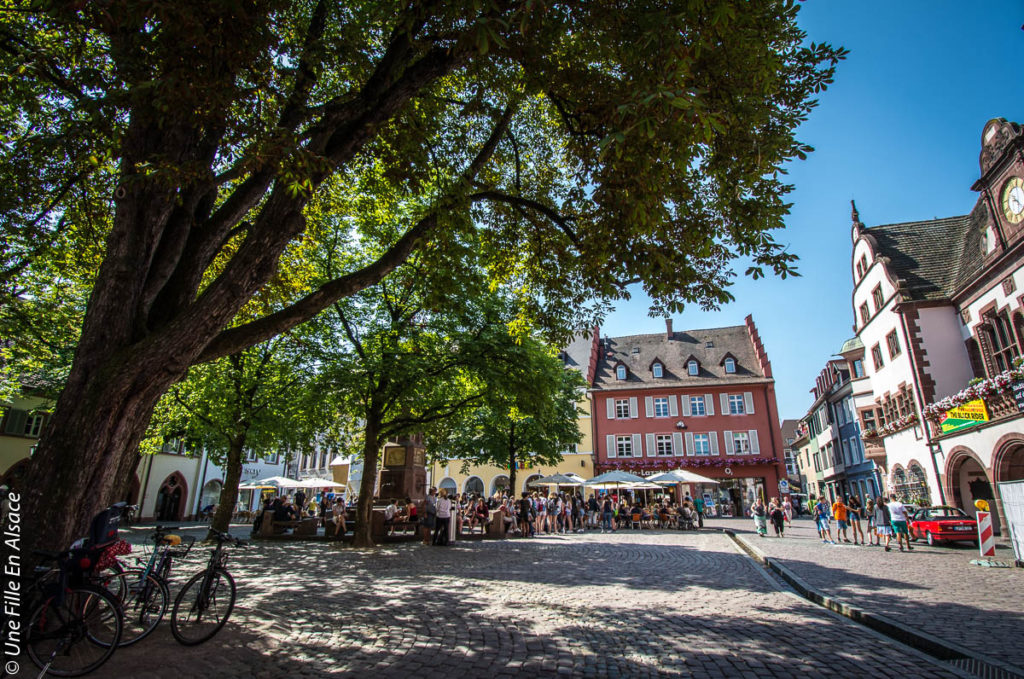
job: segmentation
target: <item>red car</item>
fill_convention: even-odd
[[[909,529],[912,539],[925,539],[929,545],[934,545],[942,541],[968,541],[977,544],[978,540],[977,521],[958,508],[949,506],[934,506],[919,509],[909,517]]]

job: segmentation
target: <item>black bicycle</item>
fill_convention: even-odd
[[[241,547],[245,544],[231,535],[218,531],[213,531],[217,543],[211,554],[206,569],[191,578],[176,597],[171,614],[171,631],[176,640],[184,645],[196,645],[207,641],[217,634],[230,617],[236,598],[236,588],[233,578],[226,569],[227,553],[224,548],[225,543]]]
[[[147,559],[136,559],[141,567],[126,568],[116,560],[104,574],[100,584],[117,595],[123,604],[125,621],[125,628],[120,645],[127,646],[138,642],[150,634],[158,626],[170,604],[169,584],[172,560],[186,558],[196,538],[192,537],[183,542],[180,536],[169,533],[179,527],[157,526],[152,538],[154,545]]]

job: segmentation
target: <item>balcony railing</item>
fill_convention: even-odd
[[[933,435],[941,435],[940,422],[943,414],[949,410],[974,400],[980,399],[984,401],[990,422],[1016,416],[1021,414],[1012,392],[1013,384],[1024,379],[1024,368],[1017,366],[994,377],[972,384],[959,392],[943,399],[937,403],[926,406],[923,411],[925,418],[929,421]]]

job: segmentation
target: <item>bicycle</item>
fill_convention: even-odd
[[[125,628],[120,645],[127,646],[134,644],[146,637],[157,627],[167,611],[170,601],[169,584],[171,567],[173,559],[185,558],[191,550],[196,538],[191,537],[183,549],[175,549],[183,543],[180,537],[166,532],[179,527],[157,526],[153,535],[154,547],[145,566],[141,568],[125,568],[118,560],[111,564],[112,573],[106,576],[101,584],[118,596],[124,608]],[[137,559],[137,563],[142,563],[143,559]]]
[[[171,631],[177,641],[185,646],[197,645],[207,641],[217,634],[230,617],[236,598],[236,587],[233,578],[226,569],[227,554],[223,544],[228,543],[244,548],[245,543],[229,534],[211,529],[217,542],[205,569],[191,578],[176,597],[171,614]]]
[[[88,580],[96,566],[97,558],[116,541],[118,523],[124,502],[102,511],[93,519],[89,538],[77,541],[67,550],[60,552],[33,551],[42,563],[53,562],[56,566],[38,565],[25,581],[25,610],[29,611],[26,623],[17,623],[5,606],[2,610],[2,628],[8,635],[6,643],[17,639],[11,634],[19,629],[24,630],[24,649],[30,658],[42,671],[40,675],[75,677],[94,671],[106,662],[117,648],[123,629],[123,614],[119,600],[110,592]]]

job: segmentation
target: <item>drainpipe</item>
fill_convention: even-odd
[[[930,431],[930,427],[923,416],[923,410],[926,405],[921,387],[921,376],[918,371],[916,346],[913,342],[908,329],[905,316],[901,309],[899,313],[900,321],[906,344],[910,353],[911,367],[914,378],[914,389],[920,404],[919,409],[919,421],[922,427],[936,478],[939,492],[940,504],[945,505],[947,504],[944,492],[944,484],[938,468],[935,450],[933,446]],[[941,443],[936,445],[941,451]]]
[[[140,495],[141,495],[139,502],[139,515],[138,520],[142,520],[143,516],[145,499],[148,487],[153,459],[157,453],[146,455],[148,463],[145,472]]]
[[[204,445],[201,460],[201,479],[196,489],[196,495],[193,510],[193,516],[198,516],[198,515],[202,508],[200,505],[202,501],[202,492],[204,487],[207,474],[208,460],[208,452]]]

